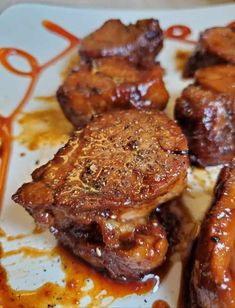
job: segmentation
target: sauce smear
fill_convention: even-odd
[[[75,256],[69,251],[59,245],[51,250],[42,250],[30,247],[23,247],[5,252],[1,250],[0,258],[5,258],[20,254],[24,257],[33,258],[47,257],[48,258],[55,258],[60,260],[62,269],[65,275],[63,285],[47,282],[39,288],[34,290],[15,290],[9,285],[6,270],[0,265],[0,307],[7,308],[37,308],[52,307],[57,304],[67,307],[74,307],[77,305],[82,305],[84,297],[89,297],[90,301],[88,307],[99,307],[105,304],[109,305],[115,300],[122,297],[133,294],[141,295],[151,291],[155,292],[168,274],[173,264],[172,258],[175,254],[179,255],[181,260],[186,260],[190,251],[191,242],[195,237],[196,232],[195,225],[192,221],[190,215],[181,203],[179,198],[162,206],[156,210],[156,215],[166,229],[168,236],[170,247],[165,262],[161,267],[157,268],[155,274],[147,275],[142,281],[132,282],[118,282],[111,279],[105,275],[98,272]],[[17,240],[27,236],[28,235],[7,236],[2,230],[2,236],[6,238],[8,241]],[[154,303],[153,308],[168,308],[167,303],[158,300]],[[33,234],[41,233],[44,230],[38,229],[34,229]],[[178,301],[183,305],[182,297],[182,293]],[[87,289],[85,288],[89,285],[92,285]]]
[[[65,143],[68,139],[73,129],[72,125],[70,123],[65,117],[61,109],[59,107],[57,102],[53,107],[45,109],[24,113],[22,115],[18,121],[21,126],[21,132],[16,138],[19,142],[25,146],[30,150],[36,150],[43,146],[48,146],[52,147],[57,145]]]
[[[41,65],[40,65],[35,57],[28,53],[22,50],[15,48],[0,48],[0,63],[9,71],[16,75],[23,77],[30,77],[30,82],[27,88],[23,97],[19,102],[15,109],[11,113],[8,117],[0,116],[0,209],[1,209],[5,187],[6,179],[9,163],[11,151],[12,141],[12,126],[14,121],[16,117],[28,101],[30,98],[36,85],[38,79],[41,73],[50,66],[62,58],[68,53],[76,46],[79,44],[79,39],[62,28],[52,22],[48,21],[43,21],[43,25],[46,29],[55,34],[65,39],[69,42],[68,46],[61,52],[53,58]],[[9,61],[9,57],[13,56],[18,56],[22,58],[27,61],[31,69],[30,71],[22,71],[14,67]]]
[[[136,293],[137,295],[144,294],[152,290],[156,283],[154,278],[145,281],[131,282],[116,282],[96,271],[81,261],[61,246],[57,246],[52,250],[41,250],[33,248],[24,247],[11,251],[5,253],[1,250],[0,258],[10,256],[21,253],[28,257],[35,258],[43,256],[51,257],[60,257],[62,268],[65,274],[64,287],[54,283],[47,283],[35,290],[29,291],[23,290],[17,291],[11,288],[7,282],[7,274],[3,267],[0,266],[0,307],[7,308],[37,308],[52,307],[57,304],[63,305],[66,307],[72,307],[79,304],[83,297],[88,296],[90,297],[90,304],[86,307],[100,307],[104,300],[108,298],[109,300],[107,304],[110,304],[115,299]],[[89,283],[92,283],[93,287],[85,289]]]
[[[49,258],[60,258],[65,278],[62,286],[51,282],[46,283],[36,290],[14,290],[8,283],[6,270],[0,265],[0,307],[7,308],[36,308],[53,307],[56,305],[63,305],[67,307],[73,307],[81,304],[83,297],[90,297],[90,307],[100,307],[105,299],[109,298],[109,304],[116,299],[132,294],[144,294],[152,290],[168,273],[172,265],[172,263],[169,257],[163,266],[158,269],[156,274],[145,280],[136,282],[116,282],[112,280],[104,275],[99,273],[81,261],[61,246],[57,246],[51,250],[42,250],[29,247],[23,247],[4,253],[0,245],[0,259],[20,254],[27,257],[38,258],[45,256]],[[18,76],[30,78],[30,82],[22,99],[8,117],[0,116],[0,211],[2,204],[8,168],[10,159],[12,142],[12,126],[16,117],[31,97],[41,73],[63,57],[79,44],[79,39],[59,26],[49,21],[43,21],[43,26],[49,31],[59,36],[68,41],[68,46],[57,55],[48,61],[41,65],[34,56],[22,50],[14,48],[4,48],[0,49],[0,63],[9,71]],[[176,25],[168,28],[165,32],[165,37],[191,43],[196,43],[187,39],[191,32],[190,28],[182,25]],[[8,59],[11,56],[17,56],[22,58],[27,61],[31,69],[30,71],[22,71],[12,66]],[[166,302],[159,300],[153,304],[153,308],[167,308],[170,306]],[[0,237],[6,236],[8,241],[20,239],[24,237],[20,235],[13,237],[7,237],[4,232],[0,230]],[[168,253],[171,254],[181,247],[180,242]],[[91,281],[93,285],[91,288],[86,288]],[[34,234],[41,233],[36,228]],[[68,71],[63,72],[66,75]]]
[[[187,61],[189,57],[192,53],[192,51],[179,49],[176,51],[175,58],[176,66],[176,70],[181,71],[183,71],[185,67]]]

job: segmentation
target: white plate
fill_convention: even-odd
[[[165,11],[151,10],[147,11],[68,8],[38,5],[24,5],[13,6],[0,15],[0,47],[14,47],[28,52],[36,57],[41,65],[52,58],[67,46],[68,42],[47,31],[41,24],[44,19],[53,21],[78,37],[82,37],[97,28],[106,20],[112,18],[119,18],[126,23],[133,22],[139,19],[152,17],[159,19],[163,29],[175,24],[181,24],[189,26],[192,30],[191,39],[197,39],[199,31],[215,25],[225,25],[234,20],[235,12],[235,5],[230,5],[199,9]],[[48,282],[56,282],[63,286],[64,273],[57,255],[50,259],[46,256],[34,258],[13,252],[20,247],[32,247],[49,250],[53,248],[56,243],[52,236],[47,232],[9,241],[9,235],[16,236],[20,234],[30,235],[34,227],[34,222],[28,214],[11,200],[11,196],[22,183],[30,180],[30,174],[35,168],[35,161],[39,160],[40,164],[45,163],[61,145],[57,143],[54,147],[46,145],[34,151],[30,151],[16,139],[13,144],[0,221],[0,227],[4,230],[8,237],[0,237],[5,255],[1,262],[8,274],[9,283],[14,290],[33,290]],[[151,307],[152,302],[158,299],[166,300],[171,307],[176,306],[180,282],[181,263],[176,261],[161,286],[144,295],[133,295],[116,300],[110,306],[115,307]],[[193,173],[189,172],[189,178],[191,194],[185,193],[184,199],[196,219],[200,220],[211,199],[211,193],[218,170],[214,167],[208,170],[194,170]],[[30,99],[26,105],[23,111],[44,110],[51,107],[50,103],[41,102],[36,97],[53,95],[61,81],[61,71],[71,55],[70,53],[43,72],[40,77]],[[182,42],[167,40],[159,58],[166,71],[165,83],[171,95],[171,100],[168,109],[168,114],[172,115],[172,108],[175,98],[190,81],[183,81],[175,67],[174,55],[177,49],[193,49],[191,45]],[[0,72],[0,114],[6,116],[18,103],[24,94],[31,79],[14,75],[1,67]],[[27,69],[27,64],[18,57],[12,57],[11,61],[20,69]],[[14,136],[18,135],[22,128],[17,123],[17,118],[14,125]],[[73,306],[85,306],[87,298],[80,299],[80,304]],[[39,307],[47,307],[39,301],[33,305]],[[101,300],[96,300],[96,306],[101,306]],[[83,291],[83,298],[90,291]],[[48,304],[52,303],[53,299],[48,298]],[[9,302],[4,308],[11,307]],[[23,307],[34,307],[28,304]],[[20,155],[25,152],[25,156]],[[22,117],[22,113],[18,118]]]

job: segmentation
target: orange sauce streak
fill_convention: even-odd
[[[26,234],[19,234],[14,236],[9,236],[5,237],[7,238],[7,241],[13,241],[21,239],[28,237],[28,235]]]
[[[32,231],[32,233],[28,234],[23,234],[11,235],[7,235],[5,231],[4,230],[0,228],[0,237],[4,237],[8,240],[6,241],[14,241],[16,240],[25,238],[30,237],[33,235],[40,234],[44,232],[45,230],[37,226],[35,226],[35,227]]]
[[[57,100],[56,99],[55,95],[51,95],[47,96],[38,96],[33,98],[41,102],[48,103],[53,103]]]
[[[181,254],[181,260],[187,259],[191,244],[191,240],[195,238],[194,224],[190,215],[178,199],[164,205],[161,210],[166,221],[171,224],[169,219],[173,215],[167,216],[171,213],[177,216],[183,226],[173,225],[174,231],[177,227],[176,241],[173,239],[173,246],[169,249],[166,261],[148,280],[135,282],[117,282],[98,272],[65,249],[59,245],[53,249],[42,250],[30,247],[22,247],[9,251],[1,251],[0,259],[20,254],[24,257],[33,258],[47,257],[49,259],[53,258],[60,259],[65,277],[63,286],[53,283],[47,282],[39,288],[33,291],[25,290],[15,290],[8,284],[6,270],[0,266],[0,307],[7,308],[43,308],[52,305],[60,304],[66,307],[76,307],[84,296],[90,296],[91,300],[90,307],[100,307],[104,299],[110,298],[111,302],[122,297],[133,294],[145,294],[153,289],[157,281],[162,282],[169,272],[173,264],[171,256],[176,253]],[[32,234],[7,236],[4,231],[2,233],[8,241],[33,235]],[[163,306],[163,301],[156,301],[152,308],[168,308],[168,306]],[[88,279],[93,282],[93,288],[84,291]],[[44,231],[41,229],[35,228],[32,233],[37,234]],[[177,307],[183,307],[182,295],[179,300],[182,305]],[[188,252],[186,252],[185,243],[188,248]],[[105,294],[100,295],[101,291]]]
[[[6,235],[5,231],[4,230],[0,228],[0,237],[5,237]]]
[[[35,226],[32,232],[32,234],[40,234],[44,232],[45,230],[40,227],[36,226]]]
[[[176,70],[181,71],[185,68],[186,63],[189,57],[192,53],[192,51],[179,49],[177,50],[176,51],[175,58],[176,66]]]
[[[30,77],[31,80],[23,97],[16,107],[8,117],[4,117],[0,114],[0,210],[2,205],[5,187],[6,179],[9,163],[11,151],[12,139],[12,125],[15,118],[26,104],[30,98],[35,87],[38,79],[41,73],[50,66],[62,58],[76,46],[78,45],[79,39],[62,28],[52,22],[48,21],[43,21],[43,26],[48,30],[54,34],[58,35],[65,39],[69,42],[68,46],[61,52],[53,58],[40,66],[38,62],[33,56],[26,52],[22,50],[14,48],[4,48],[0,49],[0,63],[9,71],[16,75],[24,77]],[[10,64],[8,58],[11,56],[19,56],[25,59],[31,67],[31,71],[23,71],[19,70]]]
[[[7,283],[7,274],[3,267],[0,266],[0,307],[7,308],[41,308],[58,304],[68,307],[73,307],[79,304],[79,300],[85,296],[90,296],[92,300],[88,307],[99,307],[104,299],[108,297],[112,297],[111,302],[112,300],[132,294],[144,294],[152,290],[157,280],[153,279],[150,279],[144,282],[143,281],[135,282],[116,282],[101,274],[79,260],[73,255],[60,246],[56,246],[52,251],[47,250],[45,251],[27,247],[23,247],[17,250],[10,251],[5,253],[2,250],[0,256],[10,256],[15,254],[22,253],[26,256],[34,258],[42,256],[46,256],[49,258],[56,257],[60,257],[62,268],[65,274],[64,287],[54,283],[47,283],[35,290],[29,291],[25,291],[23,290],[17,291],[11,288]],[[93,287],[88,290],[83,290],[89,280],[93,282]],[[103,295],[99,294],[103,291]]]
[[[180,25],[175,25],[171,26],[164,31],[164,34],[165,38],[177,40],[192,44],[195,44],[196,42],[192,40],[187,39],[187,38],[192,32],[190,28],[184,25],[182,25],[178,24]]]
[[[33,257],[35,258],[47,255],[48,254],[50,254],[50,251],[46,252],[48,251],[37,249],[38,248],[29,247],[25,246],[27,247],[22,247],[18,249],[11,250],[6,252],[2,252],[2,257],[6,258],[11,256],[19,254],[23,254],[24,257]]]
[[[170,308],[169,304],[165,301],[163,300],[158,300],[156,301],[152,304],[152,308]]]

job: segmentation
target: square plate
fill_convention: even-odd
[[[9,57],[9,62],[18,70],[26,72],[23,76],[8,70],[1,66],[0,73],[1,85],[0,114],[7,117],[23,98],[30,84],[34,81],[26,103],[14,121],[12,131],[14,138],[11,144],[11,153],[0,219],[0,240],[2,247],[1,265],[4,270],[0,277],[0,307],[51,307],[55,305],[69,307],[99,307],[109,305],[113,307],[151,307],[153,302],[158,299],[166,300],[171,307],[176,307],[180,285],[181,267],[180,259],[174,258],[173,264],[161,284],[156,276],[156,285],[147,293],[141,295],[137,285],[126,287],[101,277],[88,267],[82,265],[72,257],[60,248],[55,248],[56,242],[50,233],[36,231],[32,218],[11,200],[11,196],[21,184],[30,180],[30,174],[36,167],[48,161],[67,138],[71,128],[57,106],[53,97],[64,75],[64,69],[76,54],[76,48],[72,48],[57,61],[50,63],[41,72],[37,82],[33,76],[36,69],[51,60],[68,47],[68,41],[45,28],[42,24],[42,20],[49,20],[62,27],[75,36],[80,38],[97,28],[106,20],[112,18],[120,18],[124,23],[134,22],[138,19],[147,18],[155,18],[160,20],[161,27],[165,29],[171,25],[180,24],[190,27],[192,31],[189,39],[197,39],[200,31],[213,26],[225,25],[234,20],[235,12],[235,5],[230,5],[198,9],[176,10],[121,10],[56,7],[43,5],[30,5],[26,4],[10,7],[0,17],[0,47],[20,49],[33,56],[30,63],[26,61],[25,54],[16,50]],[[219,168],[196,169],[189,169],[189,189],[183,194],[183,200],[196,221],[200,221],[210,202],[214,184]],[[166,112],[172,117],[175,98],[190,81],[182,80],[180,72],[175,68],[175,54],[178,49],[192,50],[193,45],[174,40],[166,40],[165,45],[158,59],[166,70],[165,81],[171,96]],[[4,278],[5,271],[14,295],[9,295],[7,301]],[[37,63],[32,66],[33,60],[37,58]],[[0,116],[0,124],[3,129],[3,122]]]

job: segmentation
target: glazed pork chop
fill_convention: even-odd
[[[156,219],[151,219],[150,214],[157,205],[179,195],[185,187],[186,173],[188,165],[187,148],[186,140],[179,127],[163,113],[155,111],[137,110],[133,109],[106,113],[96,117],[81,131],[77,131],[65,146],[45,165],[35,170],[32,175],[33,181],[22,186],[13,197],[14,201],[22,205],[34,218],[38,225],[50,228],[51,232],[65,245],[70,247],[74,253],[99,269],[106,269],[111,276],[117,279],[136,279],[160,265],[164,260],[168,245],[165,232]]]
[[[124,58],[112,57],[94,60],[88,64],[82,64],[78,71],[73,71],[67,78],[64,83],[57,91],[57,99],[62,109],[69,121],[73,123],[75,127],[82,128],[90,121],[93,116],[112,109],[143,108],[165,109],[169,96],[163,81],[163,70],[159,64],[154,64],[148,69],[142,69],[137,67]]]
[[[235,155],[235,69],[235,65],[222,65],[200,69],[195,73],[196,83],[183,90],[181,97],[176,100],[175,112],[175,116],[179,124],[182,128],[188,140],[189,150],[192,162],[203,167],[213,165],[217,165],[227,163],[231,161]]]
[[[100,28],[93,32],[82,40],[79,51],[81,57],[83,61],[92,60],[96,58],[118,56],[128,58],[130,61],[142,66],[148,66],[152,64],[163,45],[163,33],[157,20],[153,19],[138,20],[135,24],[125,25],[118,19],[112,19],[105,22]]]
[[[184,72],[184,77],[192,77],[197,69],[218,64],[235,64],[235,27],[231,26],[232,27],[226,26],[228,27],[216,27],[208,29],[201,33],[199,40],[193,53],[189,58],[186,64]]]
[[[235,228],[235,162],[229,167],[224,167],[222,170],[218,180],[215,192],[215,199],[212,206],[207,215],[203,223],[196,250],[190,286],[191,290],[191,307],[210,308],[220,308],[235,307],[235,278],[234,274],[235,266],[234,260]]]

